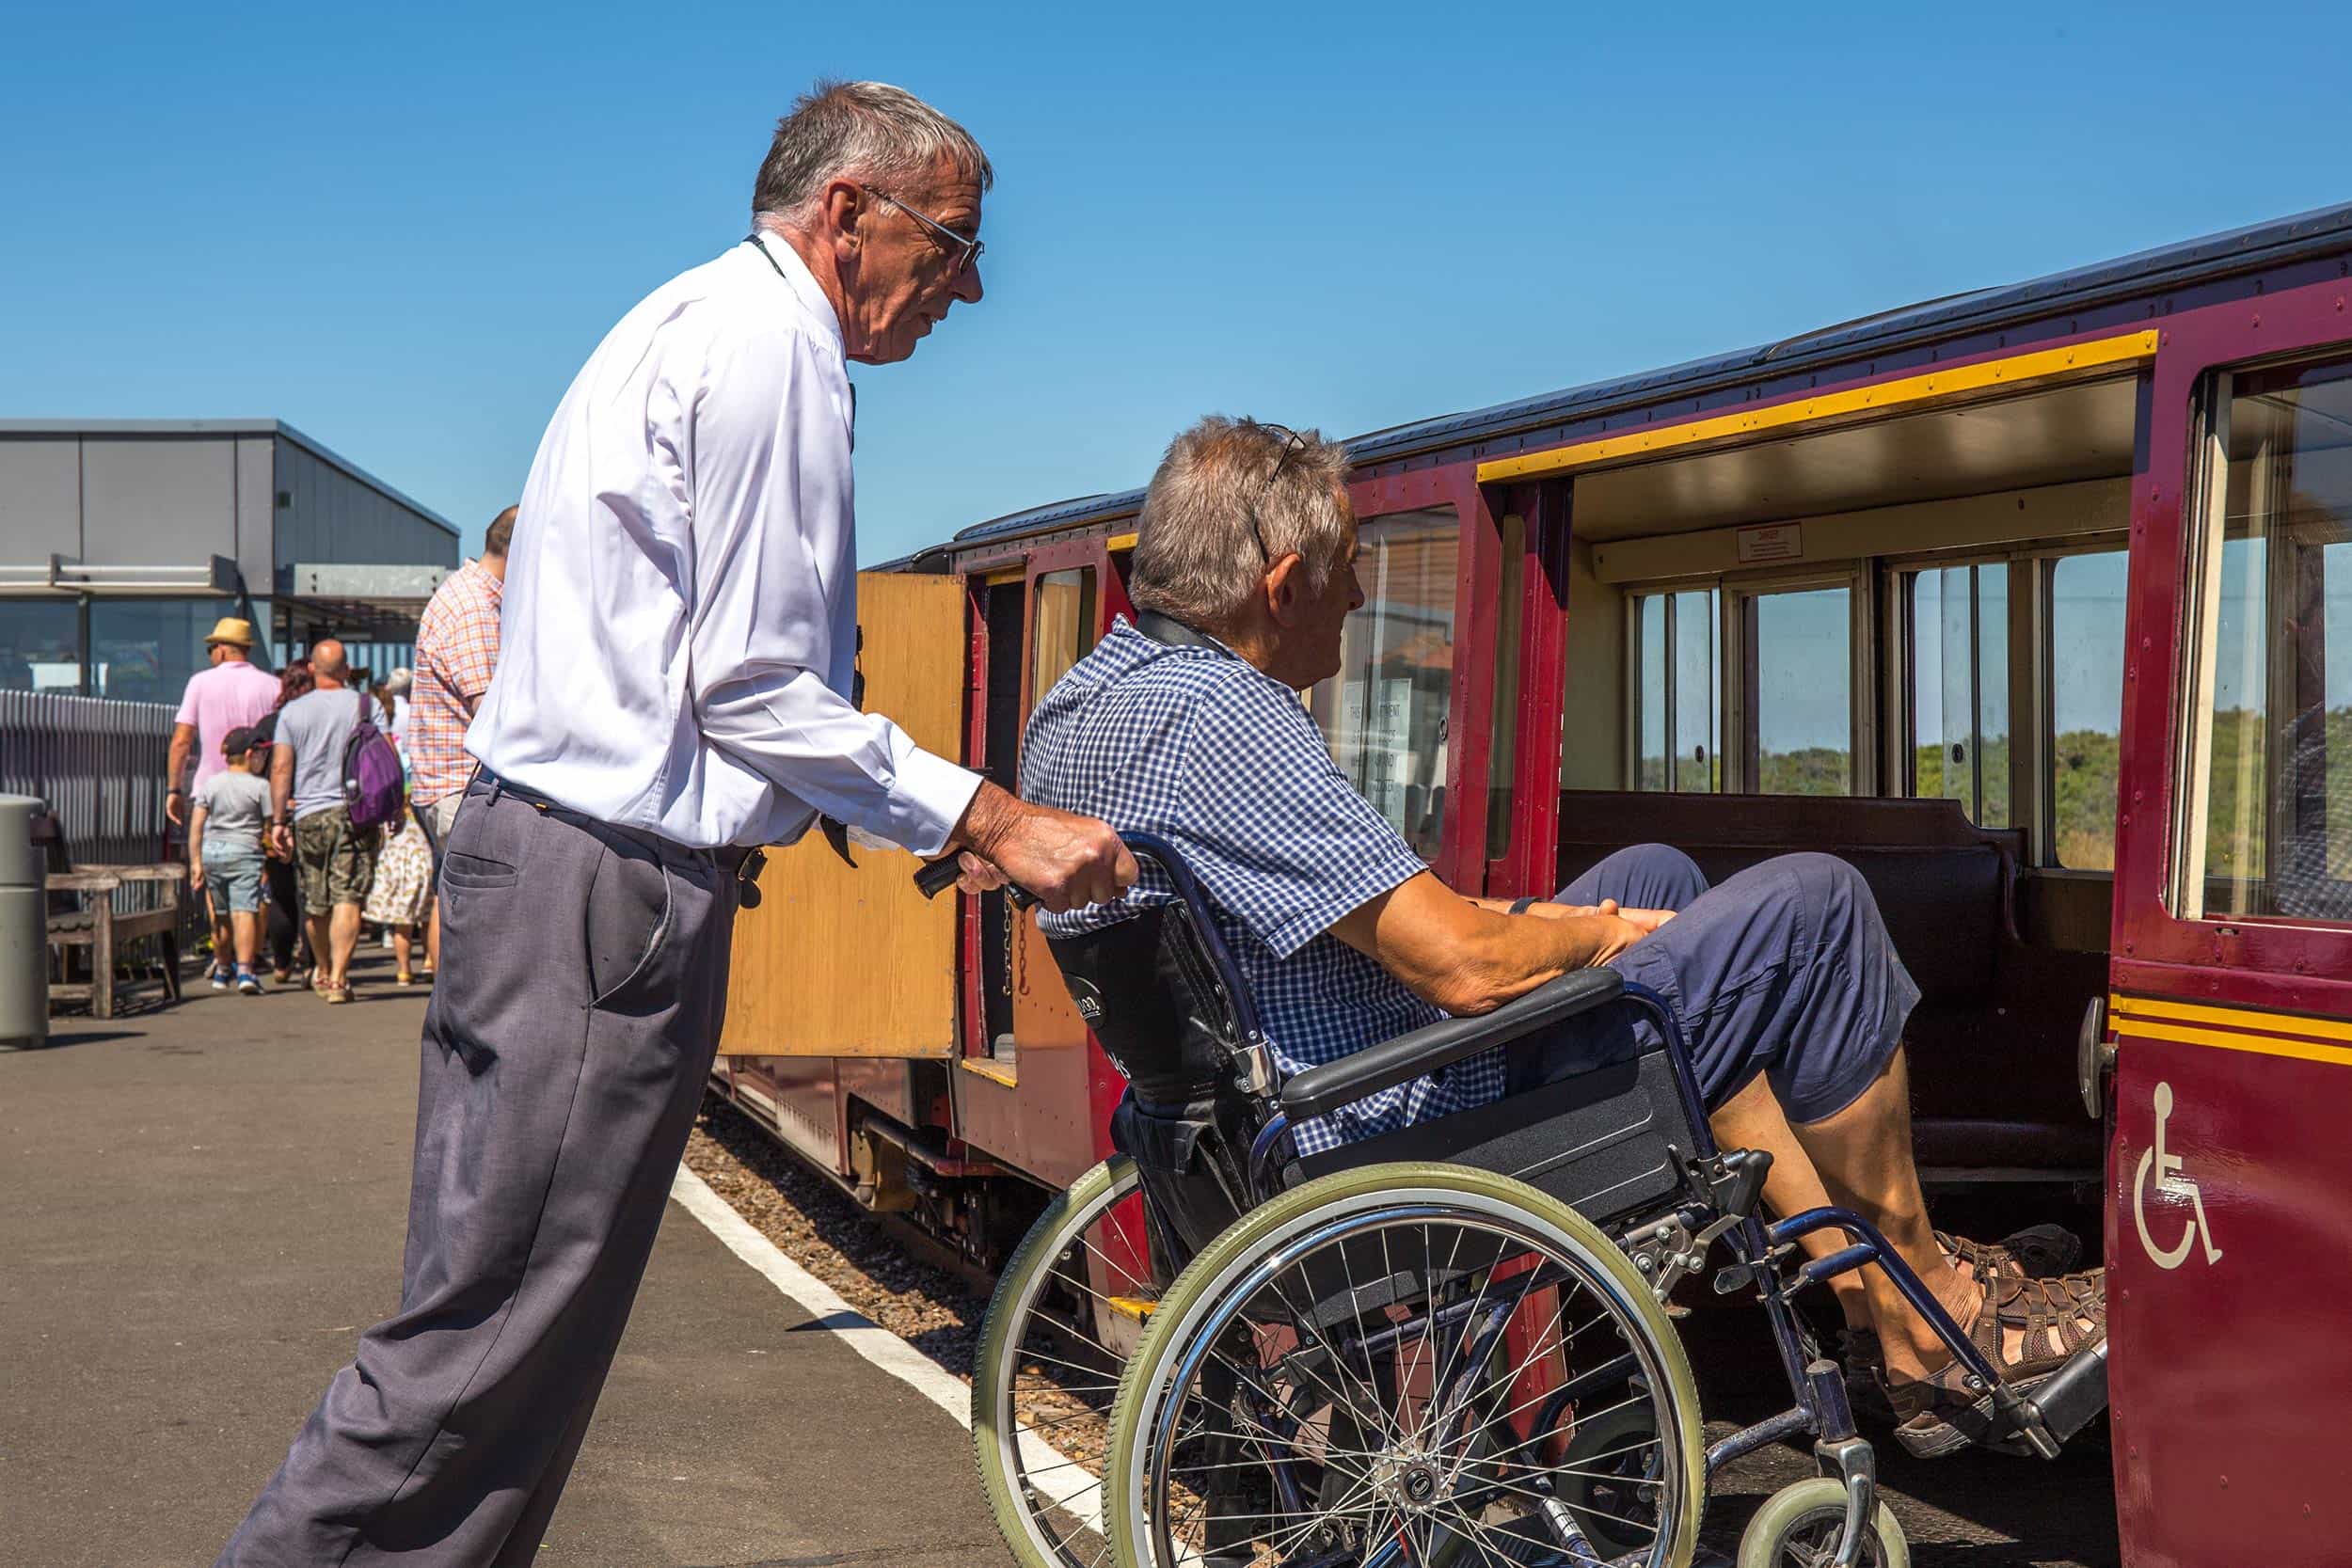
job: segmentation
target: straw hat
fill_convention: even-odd
[[[214,627],[204,640],[206,644],[224,643],[248,649],[254,644],[254,637],[251,623],[242,618],[225,617],[217,620]]]

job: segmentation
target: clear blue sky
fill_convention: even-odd
[[[1550,4],[1519,8],[1046,8],[762,5],[16,8],[0,78],[0,416],[283,418],[464,526],[469,543],[518,489],[548,415],[596,340],[643,293],[736,240],[772,119],[819,72],[896,80],[961,119],[991,150],[1000,179],[985,216],[987,301],[957,314],[903,366],[859,372],[862,556],[879,561],[1007,510],[1143,481],[1171,432],[1205,410],[1245,412],[1347,434],[1742,345],[1943,293],[2014,279],[2351,197],[2342,103],[2352,59],[2340,7],[2103,7],[1606,8]]]

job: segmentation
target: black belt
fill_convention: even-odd
[[[762,898],[756,882],[767,862],[764,849],[756,846],[728,845],[707,848],[681,845],[663,838],[660,840],[685,854],[707,857],[736,882],[739,904],[745,909],[756,908]],[[513,797],[538,811],[585,827],[603,828],[660,839],[660,835],[601,822],[518,784],[503,779],[483,767],[476,771],[474,782],[484,785],[493,805],[501,795]]]

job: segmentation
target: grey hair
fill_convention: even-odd
[[[1132,603],[1205,630],[1227,626],[1261,585],[1271,562],[1294,552],[1299,556],[1309,593],[1320,594],[1344,550],[1348,530],[1343,493],[1348,462],[1344,448],[1311,430],[1295,433],[1251,420],[1209,416],[1174,438],[1151,483],[1140,515],[1128,584]]]
[[[984,193],[993,183],[993,167],[976,140],[961,125],[904,89],[882,83],[820,80],[778,121],[771,145],[758,171],[752,206],[754,220],[796,227],[833,179],[850,177],[898,197],[929,195],[942,160],[949,163],[956,178],[976,182]]]

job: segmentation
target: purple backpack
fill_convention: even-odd
[[[403,767],[393,743],[364,715],[356,721],[345,746],[342,764],[342,788],[352,826],[360,828],[397,821],[405,801]]]

